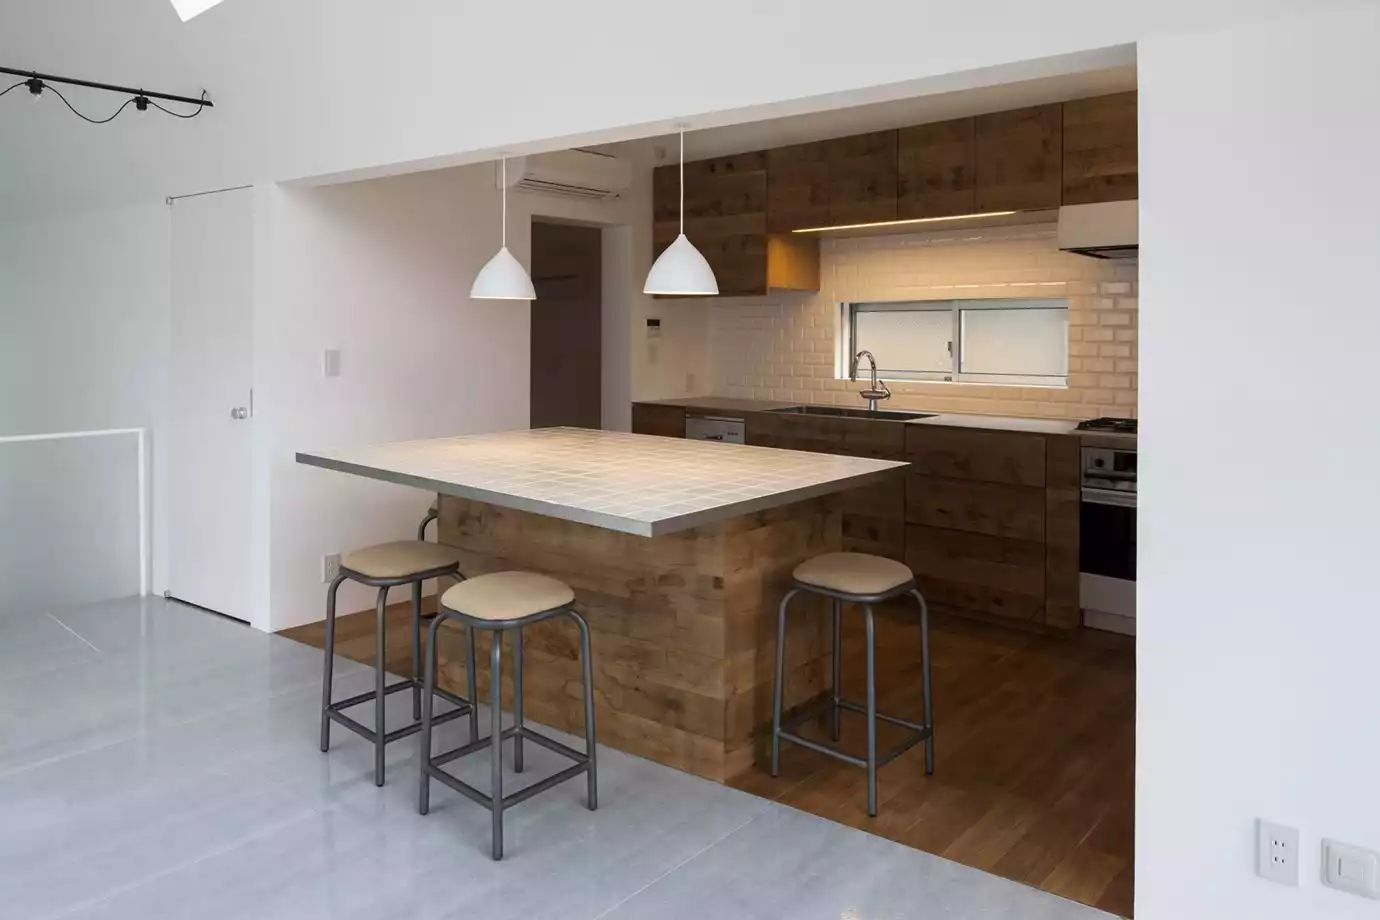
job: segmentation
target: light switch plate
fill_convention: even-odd
[[[1264,879],[1294,888],[1298,886],[1298,863],[1299,835],[1297,829],[1260,819],[1257,823],[1257,874]]]
[[[1324,839],[1322,845],[1323,868],[1322,877],[1324,884],[1335,889],[1374,899],[1380,900],[1380,853],[1329,839]]]
[[[326,349],[323,354],[323,376],[329,378],[340,376],[341,370],[341,354],[339,349]]]

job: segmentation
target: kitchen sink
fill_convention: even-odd
[[[768,410],[767,411],[778,413],[845,418],[897,421],[903,422],[918,419],[935,417],[936,413],[917,412],[894,410],[870,410],[865,408],[813,405],[797,405]]]

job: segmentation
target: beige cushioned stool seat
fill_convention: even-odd
[[[477,576],[453,586],[442,595],[441,603],[443,607],[476,619],[494,621],[512,620],[571,604],[575,598],[572,589],[557,579],[535,573],[516,571],[507,571]]]
[[[860,553],[837,552],[819,555],[803,562],[794,571],[793,576],[798,582],[841,593],[860,595],[879,595],[909,582],[914,578],[912,571],[904,564],[884,557]]]
[[[450,547],[428,542],[410,540],[374,545],[347,553],[341,558],[341,566],[366,577],[377,579],[390,579],[401,578],[458,564],[459,558],[458,552]]]

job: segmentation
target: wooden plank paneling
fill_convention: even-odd
[[[903,128],[898,134],[898,219],[904,219],[967,214],[976,212],[975,119],[965,118],[949,121]]]
[[[800,414],[761,412],[748,414],[746,418],[746,442],[755,445],[869,458],[900,460],[905,456],[905,426],[892,422],[812,416]]]
[[[1081,626],[1079,562],[1080,530],[1080,500],[1081,443],[1075,435],[1046,437],[1048,487],[1046,491],[1046,624],[1052,627],[1071,629]]]
[[[767,153],[768,196],[767,227],[771,233],[787,233],[796,229],[826,226],[830,223],[829,202],[829,149],[825,141],[770,149]]]
[[[907,477],[907,522],[915,524],[1041,542],[1045,540],[1045,496],[1042,488],[939,478],[912,473]]]
[[[1058,103],[978,116],[975,123],[976,165],[976,207],[979,212],[1049,208],[1056,208],[1061,204],[1062,181],[1062,108]]]
[[[685,163],[685,233],[714,269],[721,294],[741,296],[763,294],[767,291],[766,267],[767,263],[766,223],[767,197],[766,152],[762,151]],[[670,244],[679,233],[679,167],[670,165],[656,168],[653,179],[654,257]]]
[[[1046,480],[1046,455],[1043,435],[915,425],[910,425],[906,433],[906,457],[915,472],[940,477],[1043,487]]]
[[[898,133],[893,130],[828,140],[829,196],[829,224],[834,225],[894,220],[897,214],[897,171]]]
[[[996,589],[1040,599],[1046,594],[1046,550],[1041,543],[968,532],[946,530],[910,524],[907,528],[906,561],[917,574]]]
[[[514,568],[547,573],[571,585],[592,632],[599,741],[719,781],[745,765],[737,754],[770,720],[759,699],[770,699],[776,605],[789,586],[791,570],[803,559],[841,546],[839,496],[810,500],[663,537],[644,538],[446,496],[441,499],[439,540],[460,550],[462,571],[469,575]],[[583,722],[574,626],[558,618],[526,628],[525,704],[532,719],[577,733]],[[816,695],[827,673],[826,618],[806,600],[788,628],[788,652],[793,676],[786,689],[788,707]],[[464,686],[464,645],[456,640],[440,642],[442,683],[453,690]],[[484,667],[478,675],[481,691],[488,687]],[[480,661],[488,645],[480,640]]]
[[[683,438],[685,434],[685,425],[686,411],[684,407],[662,405],[647,403],[633,403],[632,408],[631,429],[633,433]]]
[[[1136,199],[1138,195],[1137,92],[1132,91],[1068,102],[1063,105],[1062,204],[1077,204]]]

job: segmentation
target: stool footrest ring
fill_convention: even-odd
[[[505,809],[587,771],[590,765],[588,756],[524,726],[512,726],[500,733],[503,741],[519,736],[574,761],[572,765],[548,777],[502,797],[502,805]],[[462,795],[491,810],[494,804],[492,798],[441,769],[442,765],[491,747],[492,737],[487,736],[430,758],[426,766],[426,773]],[[439,721],[441,717],[434,717],[433,722]]]

